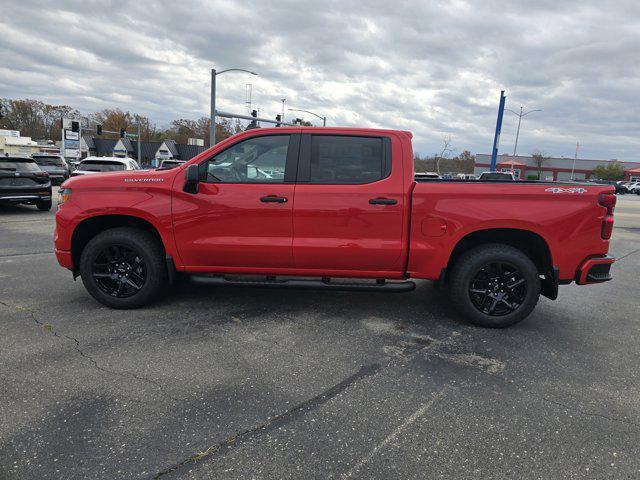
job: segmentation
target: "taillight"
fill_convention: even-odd
[[[36,177],[49,177],[49,174],[47,172],[43,171],[39,171],[34,173]]]
[[[602,223],[601,234],[601,239],[610,240],[613,230],[614,223],[613,214],[617,199],[614,193],[601,193],[598,199],[598,203],[603,206],[607,209],[607,213],[603,219]]]
[[[613,215],[614,208],[616,204],[617,198],[614,193],[601,193],[599,196],[598,203],[606,208],[607,208],[607,215]]]
[[[602,239],[609,240],[611,237],[613,230],[614,223],[614,219],[613,216],[607,215],[603,220],[602,224],[601,235]]]

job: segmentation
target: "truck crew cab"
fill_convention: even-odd
[[[92,297],[113,308],[136,308],[151,302],[179,271],[203,283],[306,287],[355,290],[408,291],[416,286],[410,279],[431,279],[450,291],[455,306],[471,321],[481,326],[504,327],[524,319],[534,309],[540,294],[555,300],[560,283],[590,284],[611,280],[609,271],[614,259],[607,255],[613,226],[614,190],[611,186],[534,182],[415,180],[411,134],[405,131],[341,128],[287,127],[249,130],[226,139],[183,165],[169,170],[115,172],[71,178],[62,185],[56,218],[55,251],[60,264],[81,278]]]

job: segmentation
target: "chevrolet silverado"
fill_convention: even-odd
[[[201,283],[392,292],[409,291],[416,287],[412,279],[428,279],[449,292],[453,304],[470,322],[487,327],[505,327],[528,317],[541,295],[556,300],[559,285],[575,282],[581,285],[610,280],[611,257],[607,255],[613,227],[613,213],[616,200],[613,187],[605,185],[530,181],[475,181],[414,178],[412,135],[406,131],[343,128],[284,127],[253,129],[228,138],[177,168],[106,173],[71,178],[62,185],[56,218],[55,251],[59,263],[81,278],[90,295],[112,308],[136,308],[152,302],[179,273]]]

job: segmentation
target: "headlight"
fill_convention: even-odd
[[[59,207],[61,205],[70,199],[72,191],[70,188],[60,188],[58,192],[58,203]]]

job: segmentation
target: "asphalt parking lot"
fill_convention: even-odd
[[[591,287],[564,286],[556,302],[542,298],[535,312],[523,323],[505,330],[487,330],[463,324],[452,311],[445,296],[425,281],[412,293],[394,294],[197,287],[184,283],[157,305],[137,311],[114,311],[98,304],[56,262],[51,248],[55,211],[44,213],[25,206],[0,208],[0,383],[0,478],[16,479],[211,478],[367,478],[640,478],[640,248],[640,195],[619,197],[611,252],[618,257],[612,282]]]

